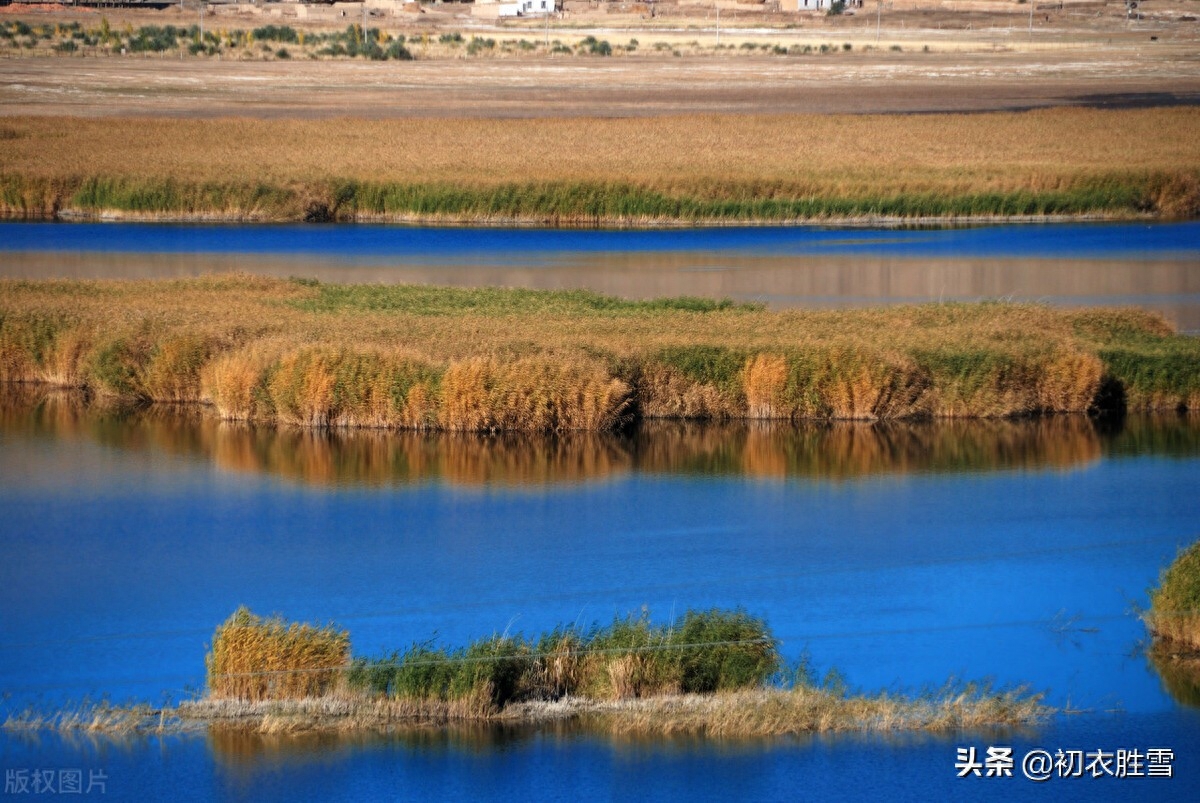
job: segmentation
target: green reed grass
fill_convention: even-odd
[[[582,630],[562,626],[533,638],[507,634],[488,637],[457,649],[422,643],[374,660],[358,659],[346,675],[349,688],[395,698],[469,702],[479,710],[496,712],[513,703],[571,696],[592,699],[621,699],[671,693],[709,693],[762,686],[781,666],[775,642],[764,622],[741,611],[712,610],[687,612],[679,622],[663,625],[652,623],[647,614],[614,619],[610,624]]]
[[[337,313],[362,311],[379,312],[397,312],[426,316],[457,315],[467,313],[490,315],[592,314],[601,313],[624,315],[675,310],[693,312],[710,312],[731,310],[762,311],[765,305],[686,296],[646,300],[629,300],[582,289],[548,291],[520,288],[463,288],[420,285],[354,285],[309,283],[317,292],[315,296],[292,302],[297,309],[314,312]]]
[[[760,195],[758,185],[723,182],[685,192],[621,183],[584,181],[494,185],[374,183],[351,180],[272,182],[191,181],[173,178],[98,176],[48,179],[9,172],[0,176],[0,213],[15,217],[91,216],[117,214],[146,218],[302,221],[425,220],[452,222],[517,221],[569,225],[678,222],[699,223],[885,218],[1027,217],[1097,214],[1128,217],[1157,212],[1167,217],[1192,217],[1200,208],[1192,182],[1149,172],[1081,178],[1060,189],[975,192],[949,189],[933,192],[898,191],[863,195],[833,187],[802,196]]]

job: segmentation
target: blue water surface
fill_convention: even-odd
[[[311,484],[285,475],[236,471],[189,447],[199,433],[119,438],[110,427],[39,430],[10,414],[0,437],[0,681],[7,709],[59,706],[86,696],[152,702],[179,699],[204,686],[203,656],[214,627],[239,604],[303,621],[335,621],[350,630],[356,654],[369,655],[432,638],[452,644],[503,631],[535,633],[561,623],[605,622],[645,607],[661,622],[692,608],[741,606],[768,619],[789,662],[806,656],[821,670],[836,668],[852,689],[920,692],[958,678],[1043,690],[1049,703],[1082,711],[1026,732],[840,736],[766,741],[610,738],[568,731],[430,732],[383,737],[234,739],[204,734],[113,740],[85,735],[0,735],[3,768],[78,768],[105,772],[108,796],[120,799],[534,798],[769,799],[882,795],[904,799],[953,796],[1190,799],[1200,773],[1199,711],[1171,695],[1140,649],[1145,632],[1136,612],[1162,567],[1198,535],[1200,456],[1186,427],[1167,438],[1145,435],[1132,448],[1083,450],[1080,459],[918,472],[897,469],[848,478],[638,470],[551,483],[461,483],[445,477],[394,484]],[[1022,779],[956,779],[957,746],[1087,750],[1172,748],[1173,779],[1068,779],[1040,785]]]
[[[251,254],[302,255],[344,259],[383,258],[496,265],[529,263],[539,256],[561,260],[561,255],[606,252],[728,252],[740,255],[939,257],[1124,259],[1200,259],[1200,222],[1137,224],[1031,224],[929,229],[905,229],[797,227],[736,227],[656,230],[599,230],[412,227],[392,225],[214,225],[99,223],[20,223],[0,223],[0,251]]]

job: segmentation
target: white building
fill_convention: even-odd
[[[556,0],[519,0],[515,2],[499,3],[499,17],[521,17],[546,15],[554,12]]]

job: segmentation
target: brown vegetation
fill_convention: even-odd
[[[256,616],[243,607],[239,609],[215,631],[210,653],[205,658],[210,696],[215,699],[233,699],[251,702],[319,697],[329,692],[349,662],[350,648],[348,633],[331,627],[320,628],[306,624],[288,623],[277,617],[266,619]]]
[[[791,689],[773,688],[711,694],[676,694],[606,701],[576,698],[515,704],[498,713],[479,713],[468,700],[440,700],[368,697],[342,692],[300,699],[251,701],[205,698],[167,709],[98,706],[46,715],[31,711],[11,717],[2,724],[6,730],[63,730],[113,734],[207,730],[219,739],[226,733],[280,735],[320,732],[350,733],[368,731],[393,733],[410,728],[465,726],[478,722],[523,725],[570,723],[585,731],[618,734],[667,735],[682,734],[721,738],[782,737],[812,733],[921,731],[942,732],[991,727],[1016,727],[1040,724],[1054,713],[1037,696],[1020,691],[996,691],[974,686],[952,687],[915,697],[884,694],[848,696],[828,689],[800,686]]]
[[[454,120],[455,145],[439,147],[447,122],[439,119],[365,120],[152,119],[139,121],[139,147],[129,148],[127,123],[119,119],[8,118],[0,158],[0,212],[9,216],[110,215],[145,219],[320,220],[514,220],[564,222],[832,218],[836,217],[1082,214],[1195,216],[1200,208],[1200,110],[1190,107],[1132,110],[1060,109],[978,115],[744,115],[733,125],[722,115],[626,119]]]
[[[817,312],[776,312],[688,299],[629,302],[585,292],[459,290],[404,286],[348,286],[219,275],[195,280],[151,282],[0,282],[0,381],[81,385],[98,394],[143,401],[211,403],[223,418],[304,426],[543,432],[614,429],[634,417],[894,420],[915,417],[988,417],[1088,410],[1099,397],[1123,397],[1132,408],[1200,406],[1200,345],[1147,312],[1097,310],[1073,312],[1026,304],[949,304]]]

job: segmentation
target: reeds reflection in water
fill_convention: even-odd
[[[1117,423],[1098,424],[1084,416],[1068,415],[1032,419],[879,423],[837,422],[820,424],[647,422],[625,433],[571,433],[566,435],[427,433],[364,429],[261,427],[225,422],[195,406],[122,406],[89,399],[81,395],[12,385],[0,391],[0,428],[6,433],[89,440],[106,447],[134,451],[152,451],[210,462],[222,471],[267,475],[304,485],[373,487],[438,482],[461,486],[543,486],[605,480],[632,473],[848,480],[869,475],[1070,468],[1087,464],[1105,455],[1154,454],[1195,454],[1200,448],[1198,416],[1131,417]]]

